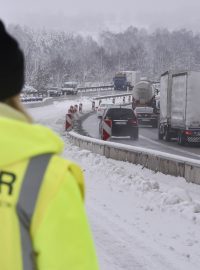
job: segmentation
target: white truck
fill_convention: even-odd
[[[173,73],[169,71],[161,75],[160,88],[160,118],[159,122],[158,135],[159,139],[163,139],[169,141],[174,138],[177,138],[178,144],[183,145],[187,142],[188,143],[199,143],[200,141],[200,77],[200,72],[194,71],[190,71],[177,73]]]
[[[133,90],[133,102],[132,106],[135,111],[136,111],[139,124],[145,124],[150,125],[154,128],[157,128],[158,124],[158,109],[153,87],[152,88],[152,83],[145,78],[142,79],[142,80],[137,83],[136,84]]]
[[[78,91],[78,82],[64,82],[63,85],[62,90],[61,88],[62,95],[77,95]]]
[[[145,80],[142,80],[137,83],[136,84],[133,90],[133,98],[135,99],[136,105],[137,106],[151,106],[152,101],[154,97],[154,94],[152,85],[150,81],[143,79]]]

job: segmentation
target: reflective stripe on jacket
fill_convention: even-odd
[[[83,180],[82,173],[79,167],[73,163],[65,160],[58,155],[62,150],[62,142],[48,129],[42,126],[29,124],[22,121],[4,116],[0,118],[0,147],[1,151],[0,160],[0,270],[30,270],[34,269],[43,270],[94,270],[98,269],[96,257],[90,230],[87,221],[83,204]]]
[[[22,257],[22,261],[23,269],[32,269],[36,268],[36,260],[34,251],[30,235],[31,223],[38,195],[42,182],[43,178],[49,162],[51,155],[49,154],[37,156],[31,159],[29,163],[22,182],[16,207],[17,214],[19,223],[20,231]]]

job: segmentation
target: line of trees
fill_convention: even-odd
[[[103,32],[99,35],[99,40],[97,41],[90,36],[86,37],[70,33],[50,31],[45,30],[35,31],[27,27],[22,27],[18,25],[10,25],[9,30],[18,40],[24,52],[26,60],[26,80],[28,84],[40,90],[48,84],[60,87],[63,81],[74,80],[79,82],[94,81],[96,82],[111,81],[115,72],[121,70],[140,70],[144,76],[146,76],[153,80],[158,80],[161,73],[169,69],[186,70],[200,70],[200,35],[184,29],[170,32],[168,29],[159,29],[152,33],[148,33],[146,30],[136,28],[131,26],[125,32],[115,33],[107,31]]]

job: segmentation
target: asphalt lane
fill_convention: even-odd
[[[111,141],[128,145],[130,145],[142,147],[149,149],[156,150],[163,152],[180,156],[199,160],[200,158],[200,146],[194,145],[188,145],[182,146],[178,145],[176,141],[168,142],[158,140],[158,134],[157,136],[158,130],[155,128],[145,126],[139,128],[139,140],[137,141],[130,140],[130,138],[129,137],[119,138],[111,138]],[[82,124],[82,127],[86,133],[90,136],[94,138],[100,138],[99,133],[99,120],[96,113],[94,113],[84,120]]]

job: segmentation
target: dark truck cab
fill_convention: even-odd
[[[119,73],[118,74],[117,73],[113,79],[114,86],[114,90],[119,90],[124,91],[122,90],[127,90],[127,85],[128,87],[126,75],[127,74]]]

